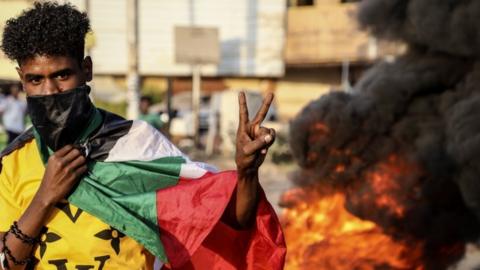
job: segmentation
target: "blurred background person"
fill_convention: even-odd
[[[162,120],[161,119],[159,114],[153,113],[150,112],[150,108],[153,102],[152,97],[148,96],[143,96],[140,98],[139,107],[139,111],[140,111],[138,119],[146,122],[154,127],[158,130],[161,130],[164,124]]]
[[[25,100],[19,98],[20,88],[16,85],[11,86],[9,95],[8,95],[0,100],[0,112],[2,115],[2,119],[4,127],[7,133],[8,139],[7,143],[9,144],[19,135],[24,131],[25,127],[26,104]]]

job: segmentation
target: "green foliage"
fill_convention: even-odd
[[[118,103],[111,103],[98,100],[97,100],[94,102],[97,107],[108,111],[119,115],[123,117],[126,117],[127,108],[127,104],[126,102]]]
[[[153,104],[160,103],[164,99],[165,95],[165,91],[160,90],[162,89],[151,87],[147,88],[143,88],[141,91],[141,95],[149,96],[152,98]]]
[[[7,143],[7,134],[3,132],[1,132],[0,135],[0,150],[2,150],[6,147]]]

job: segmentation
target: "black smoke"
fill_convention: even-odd
[[[325,182],[342,190],[347,194],[347,209],[357,216],[374,221],[394,236],[399,238],[426,241],[426,254],[439,255],[443,247],[476,240],[480,231],[480,0],[365,0],[360,3],[359,20],[364,28],[380,38],[401,41],[408,45],[407,52],[392,61],[380,62],[370,69],[355,86],[352,92],[332,92],[309,104],[291,123],[291,148],[296,159],[303,168],[316,176],[299,179],[302,186]],[[396,187],[385,191],[405,208],[402,215],[397,215],[387,207],[382,208],[375,204],[375,199],[382,195],[374,191],[369,176],[389,160],[391,164],[410,164],[400,173],[390,176]],[[439,265],[426,263],[429,269],[442,269]]]
[[[362,26],[378,37],[393,40],[400,40],[418,46],[422,46],[432,51],[446,53],[458,56],[469,57],[476,57],[480,56],[480,26],[479,22],[480,14],[480,2],[476,0],[362,0],[358,18]]]

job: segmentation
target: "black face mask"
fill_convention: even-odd
[[[73,89],[59,93],[50,95],[32,96],[27,96],[27,103],[28,113],[31,119],[33,125],[39,134],[41,138],[49,148],[55,151],[68,144],[73,144],[86,128],[96,109],[89,98],[90,86],[84,85]]]

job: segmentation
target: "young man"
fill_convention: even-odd
[[[184,269],[282,269],[285,253],[285,245],[278,220],[265,198],[258,181],[258,169],[275,137],[274,131],[260,126],[274,97],[268,96],[253,121],[249,121],[244,94],[239,96],[240,120],[237,136],[236,171],[216,173],[211,171],[207,165],[191,161],[157,131],[143,121],[128,121],[94,106],[88,96],[90,88],[85,84],[92,79],[92,60],[84,55],[84,37],[90,29],[88,17],[71,6],[45,2],[35,3],[33,8],[8,21],[3,36],[2,48],[7,56],[18,63],[17,70],[27,97],[27,104],[33,127],[18,137],[2,154],[2,167],[0,175],[0,259],[3,269],[152,269],[154,256],[162,262],[165,268]]]
[[[147,122],[158,130],[161,130],[163,123],[160,118],[160,115],[151,113],[149,111],[152,104],[152,98],[149,96],[142,96],[140,99],[139,105],[139,109],[140,113],[138,119]]]

